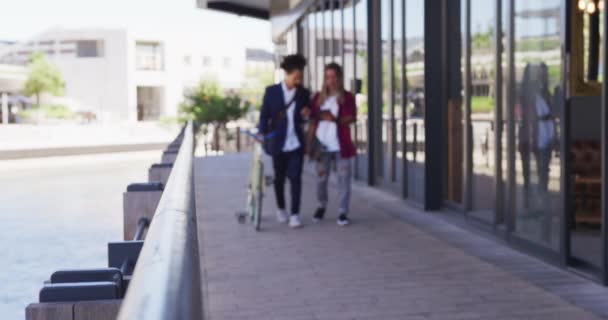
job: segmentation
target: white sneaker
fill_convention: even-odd
[[[342,227],[350,225],[350,221],[347,216],[346,214],[341,214],[337,220],[337,224]]]
[[[294,228],[298,228],[302,226],[302,224],[299,215],[291,215],[289,219],[289,227]]]
[[[277,215],[277,220],[278,222],[283,224],[288,222],[289,219],[287,214],[285,210],[278,209],[277,212],[276,217]]]

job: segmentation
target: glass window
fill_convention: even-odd
[[[355,2],[355,19],[356,29],[355,33],[356,39],[356,73],[361,90],[356,96],[358,110],[358,114],[356,126],[357,144],[356,174],[358,179],[367,180],[368,170],[367,145],[368,141],[367,133],[368,103],[368,74],[367,65],[368,61],[367,46],[367,38],[368,27],[367,23],[368,5],[367,0],[360,0]]]
[[[602,57],[601,46],[603,35],[603,30],[602,25],[604,10],[598,8],[595,1],[591,0],[587,0],[586,3],[585,9],[581,10],[579,6],[579,10],[583,16],[584,54],[584,77],[586,81],[601,81],[600,58]]]
[[[515,230],[517,234],[539,244],[558,250],[562,210],[561,169],[562,164],[558,152],[559,141],[561,137],[559,104],[563,103],[562,66],[560,39],[562,22],[560,12],[562,1],[558,0],[533,1],[525,0],[515,0],[515,14],[514,55],[516,78],[516,98],[513,114],[515,130],[515,143],[517,152],[515,164]]]
[[[408,196],[420,202],[424,202],[424,190],[425,174],[424,170],[425,154],[425,128],[424,124],[425,110],[424,42],[424,0],[406,0],[406,7],[406,67],[407,87],[406,104],[407,111],[406,130],[406,152],[408,176]]]
[[[76,49],[77,57],[101,57],[103,54],[103,41],[93,40],[77,40],[76,43]]]
[[[144,70],[157,71],[163,69],[163,56],[162,51],[161,44],[157,42],[136,42],[136,66],[137,70]]]
[[[325,25],[321,3],[319,2],[317,6],[317,10],[315,14],[316,20],[316,38],[316,46],[317,50],[316,65],[316,76],[317,90],[320,90],[323,82],[323,73],[325,62],[326,42]]]
[[[298,29],[301,30],[300,36],[303,38],[298,40],[302,47],[300,48],[301,52],[298,52],[304,56],[307,62],[307,66],[304,71],[304,85],[309,88],[311,88],[310,77],[310,72],[311,68],[310,64],[309,45],[309,35],[307,15],[304,15],[298,23]]]
[[[404,45],[404,32],[403,34],[404,22],[403,15],[404,5],[403,1],[397,0],[393,2],[393,61],[394,82],[393,89],[394,109],[393,120],[394,118],[395,142],[392,156],[394,157],[395,165],[393,180],[398,182],[402,182],[403,172],[403,165],[404,149],[403,128],[405,117],[404,84],[404,59],[403,55]]]
[[[392,89],[393,77],[393,70],[391,46],[391,42],[393,41],[391,28],[392,0],[381,0],[381,24],[382,58],[382,149],[382,161],[378,164],[383,167],[378,171],[379,176],[383,177],[386,183],[392,180],[393,161],[392,161],[392,145],[391,140],[393,129],[391,124],[393,107],[393,93]]]
[[[315,16],[313,12],[311,12],[306,16],[307,24],[308,36],[307,40],[308,44],[308,59],[310,79],[310,89],[314,91],[317,89],[316,72],[316,66],[317,62],[316,55],[316,50],[317,46],[316,41],[316,31]]]
[[[191,66],[191,61],[192,63],[191,56],[189,55],[187,55],[183,57],[183,65],[186,66]]]
[[[324,53],[325,57],[325,61],[324,64],[326,64],[333,61],[334,38],[333,27],[333,17],[332,10],[334,1],[322,1],[323,13],[323,25],[325,38],[324,45],[325,49]]]
[[[332,54],[333,54],[332,60],[337,63],[341,64],[343,63],[342,58],[342,42],[343,44],[342,37],[342,12],[341,5],[344,3],[341,1],[337,2],[332,0],[332,7],[333,9],[332,13],[333,27],[333,50]]]
[[[355,93],[356,89],[355,84],[355,32],[353,22],[354,24],[354,7],[352,1],[346,1],[344,4],[344,37],[343,41],[344,63],[344,73],[345,87],[349,90]]]
[[[472,175],[470,180],[471,200],[470,214],[491,223],[494,219],[495,181],[495,141],[494,137],[495,123],[495,108],[494,95],[495,91],[494,76],[495,60],[494,39],[495,1],[481,0],[470,0],[470,82],[466,84],[470,96],[467,102],[470,106],[470,135],[469,140],[471,144],[469,148],[471,162]]]

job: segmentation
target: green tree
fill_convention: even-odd
[[[224,94],[216,83],[208,81],[201,81],[195,89],[190,93],[185,95],[185,100],[180,106],[180,110],[187,118],[205,126],[211,124],[214,126],[215,149],[220,149],[218,136],[221,130],[225,131],[227,123],[242,118],[250,109],[250,103],[241,99],[237,94]]]
[[[49,62],[42,53],[37,53],[31,56],[29,67],[29,73],[23,89],[24,93],[29,96],[35,96],[36,100],[36,105],[40,108],[40,97],[42,93],[49,93],[58,96],[63,95],[64,87],[64,81],[60,72],[60,71]]]

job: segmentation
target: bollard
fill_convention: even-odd
[[[163,184],[164,185],[166,185],[169,175],[170,175],[173,164],[171,163],[162,163],[158,164],[153,164],[150,168],[148,172],[148,178],[149,182],[159,182]]]
[[[147,183],[142,183],[132,184],[127,187],[127,191],[123,195],[123,240],[132,240],[135,236],[138,224],[141,218],[145,218],[149,221],[151,221],[161,197],[163,188],[163,184],[159,182],[151,182]]]

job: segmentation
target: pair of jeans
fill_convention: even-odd
[[[335,163],[338,183],[339,214],[348,214],[351,190],[351,159],[341,157],[340,152],[322,152],[317,163],[317,195],[320,207],[322,208],[326,208],[328,201],[328,182],[333,163]]]
[[[304,155],[301,147],[295,150],[288,152],[282,152],[272,157],[274,170],[274,186],[277,204],[277,207],[281,210],[285,210],[286,206],[285,201],[284,188],[286,179],[288,179],[290,184],[291,198],[291,215],[298,215],[300,210],[303,162]]]

